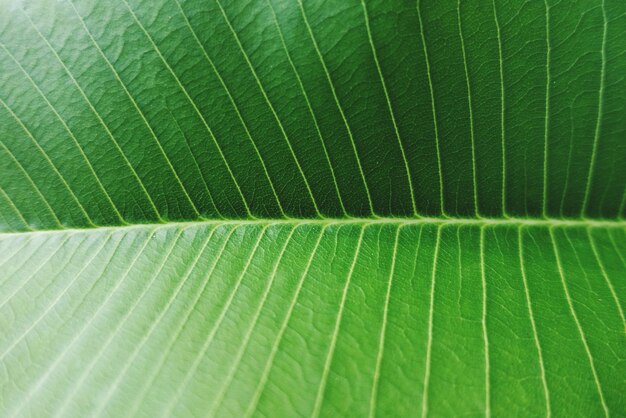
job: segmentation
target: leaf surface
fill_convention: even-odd
[[[626,3],[615,0],[566,2],[466,1],[212,0],[0,1],[0,275],[0,416],[457,416],[624,416],[626,363],[626,192]]]

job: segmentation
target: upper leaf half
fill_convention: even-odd
[[[104,2],[81,0],[23,2],[3,0],[0,21],[0,228],[12,230],[83,226],[207,218],[388,216],[585,217],[617,218],[625,215],[626,155],[626,3],[619,0],[564,2],[472,1],[285,1],[177,0]]]

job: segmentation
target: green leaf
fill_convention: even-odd
[[[626,220],[626,3],[616,0],[542,1],[266,0],[117,0],[111,3],[91,0],[0,0],[0,416],[460,416],[623,416],[626,412]]]

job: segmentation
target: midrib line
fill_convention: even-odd
[[[74,227],[58,229],[0,232],[0,238],[11,236],[29,236],[42,234],[73,233],[96,231],[106,231],[142,229],[155,229],[171,227],[187,228],[197,226],[208,226],[231,225],[235,226],[254,225],[319,225],[323,226],[336,224],[341,225],[352,224],[373,225],[377,224],[410,225],[449,225],[489,227],[506,226],[531,227],[608,228],[618,228],[626,229],[626,219],[593,219],[589,218],[571,219],[545,218],[479,218],[421,217],[417,218],[387,217],[370,218],[366,217],[355,217],[351,218],[263,218],[247,219],[243,218],[223,219],[208,219],[189,221],[177,221],[157,223],[139,223],[116,226]]]

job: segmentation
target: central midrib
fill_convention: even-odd
[[[6,232],[0,233],[0,237],[20,235],[45,234],[110,230],[129,230],[143,228],[188,227],[206,225],[300,225],[331,225],[359,224],[430,225],[461,225],[487,227],[507,226],[528,227],[534,226],[539,227],[570,227],[586,228],[590,227],[611,228],[621,228],[626,229],[626,219],[617,219],[613,220],[584,218],[576,219],[540,218],[473,218],[431,217],[409,218],[380,217],[376,218],[359,217],[355,218],[267,218],[245,219],[208,219],[189,221],[178,221],[158,223],[141,223],[115,226],[81,227],[58,229]]]

